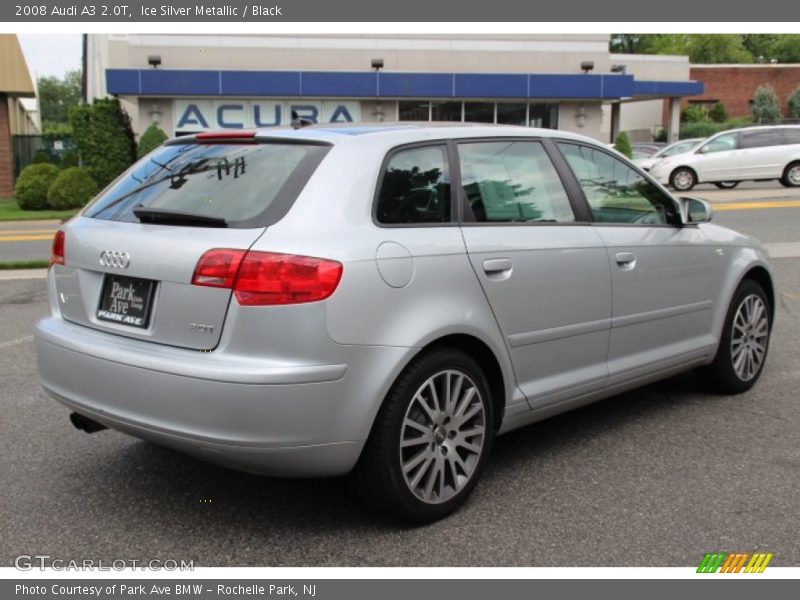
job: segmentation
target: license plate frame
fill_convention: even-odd
[[[112,274],[106,274],[101,291],[99,304],[96,313],[96,319],[103,321],[144,330],[149,327],[156,282],[152,280]]]

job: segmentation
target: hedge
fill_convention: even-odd
[[[98,185],[91,177],[87,169],[79,167],[71,167],[62,171],[51,185],[48,191],[48,202],[52,208],[62,210],[83,207],[98,191]]]
[[[34,163],[24,168],[17,179],[15,186],[15,197],[20,208],[24,210],[44,210],[49,208],[48,199],[48,190],[60,173],[59,167],[49,163]]]

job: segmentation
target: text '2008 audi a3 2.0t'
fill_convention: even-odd
[[[200,134],[170,141],[136,164],[57,234],[48,279],[51,314],[37,325],[36,344],[42,383],[50,394],[73,411],[72,422],[89,432],[107,426],[236,469],[282,476],[333,476],[353,472],[374,504],[408,520],[430,521],[454,511],[473,490],[496,435],[563,411],[692,368],[703,368],[705,380],[730,394],[747,390],[759,379],[766,357],[776,299],[767,254],[756,240],[710,223],[710,207],[699,199],[675,198],[624,158],[587,138],[556,131],[509,127],[404,124]]]

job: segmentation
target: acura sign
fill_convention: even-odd
[[[310,101],[306,100],[265,100],[264,101],[228,100],[174,100],[174,120],[176,132],[192,132],[213,129],[248,129],[287,125],[291,124],[293,112],[298,117],[316,123],[339,123],[360,121],[360,101],[335,100]]]

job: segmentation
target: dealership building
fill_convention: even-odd
[[[605,142],[613,141],[619,131],[627,131],[633,140],[647,140],[664,125],[671,139],[677,139],[681,99],[703,93],[703,84],[691,81],[688,58],[671,56],[617,55],[608,52],[609,35],[455,35],[103,35],[87,34],[84,41],[85,92],[88,99],[110,95],[119,97],[138,136],[153,122],[171,136],[212,129],[247,129],[289,124],[294,116],[320,123],[392,121],[460,121],[556,128],[585,134]]]

